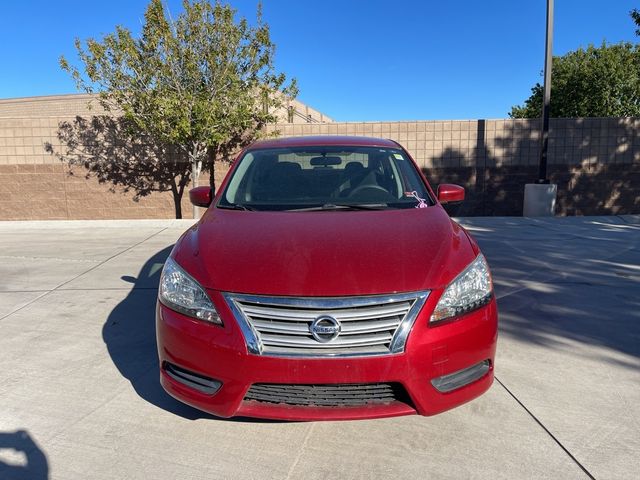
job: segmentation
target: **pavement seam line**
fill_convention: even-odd
[[[49,260],[62,262],[85,263],[89,263],[93,264],[97,262],[96,260],[86,259],[75,259],[52,257],[44,257],[21,255],[0,255],[0,259],[10,259],[17,260],[15,259],[38,260]]]
[[[77,292],[86,291],[126,291],[149,290],[158,290],[158,285],[151,287],[138,287],[134,286],[129,288],[127,287],[111,287],[89,288],[63,288],[58,291],[69,292],[79,291]]]
[[[504,389],[525,411],[552,439],[570,458],[591,480],[597,480],[582,463],[571,453],[549,429],[525,406],[523,402],[518,399],[515,394],[510,391],[502,381],[500,381],[498,377],[494,375],[495,379]]]
[[[70,292],[79,291],[77,292],[88,291],[121,291],[144,290],[157,290],[157,286],[151,287],[138,287],[134,286],[130,288],[126,287],[111,287],[89,288],[69,288],[61,289],[58,291]],[[46,293],[52,290],[44,290],[0,290],[0,295],[4,294],[23,293]]]
[[[120,252],[113,255],[96,265],[95,265],[86,271],[69,280],[66,281],[55,287],[52,291],[54,291],[66,285],[92,271],[103,265],[109,261],[127,252],[140,245],[163,232],[169,228],[165,227],[131,246],[126,248]]]
[[[86,274],[94,270],[120,255],[121,255],[140,245],[168,229],[170,227],[165,227],[158,231],[138,242],[111,256],[72,278],[59,284],[52,289],[46,291],[27,303],[5,315],[0,317],[0,321],[14,314],[31,305],[40,299],[44,297]]]
[[[0,321],[1,321],[13,314],[34,303],[38,300],[42,298],[51,292],[52,291],[48,290],[42,293],[35,298],[23,305],[0,317]]]
[[[307,444],[313,430],[316,424],[314,421],[311,425],[302,443],[301,447],[288,472],[285,480],[291,479],[292,474],[300,460],[306,449]]]

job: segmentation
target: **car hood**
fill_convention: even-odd
[[[178,263],[206,288],[230,292],[269,295],[323,296],[361,295],[413,291],[438,288],[447,285],[476,255],[463,229],[451,220],[439,205],[423,209],[360,211],[269,212],[209,209],[201,220],[181,237],[172,254]]]

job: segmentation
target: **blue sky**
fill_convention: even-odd
[[[436,1],[382,0],[263,0],[264,19],[270,24],[273,38],[277,46],[277,67],[298,80],[301,101],[340,121],[505,118],[512,105],[523,102],[533,84],[539,80],[543,62],[545,0],[440,0]],[[75,61],[73,38],[98,37],[113,30],[117,23],[138,31],[147,1],[141,0],[115,0],[99,2],[73,0],[4,2],[0,19],[0,98],[72,93],[76,88],[67,74],[59,69],[58,58],[62,54]],[[640,8],[640,0],[556,0],[554,54],[559,55],[591,43],[640,40],[627,13],[634,7]],[[231,0],[242,16],[255,19],[256,0]],[[181,0],[168,0],[173,15],[181,10]]]

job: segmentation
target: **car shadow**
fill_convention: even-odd
[[[0,479],[23,480],[45,480],[49,478],[49,466],[46,454],[40,449],[38,445],[28,432],[24,430],[18,430],[14,432],[0,432],[0,452],[5,451],[10,451],[10,457],[15,457],[17,461],[6,461],[5,456],[0,456]],[[24,461],[18,460],[24,457]]]
[[[204,418],[210,419],[227,420],[203,412],[178,401],[166,393],[159,382],[158,358],[155,325],[155,310],[158,284],[163,265],[173,246],[169,246],[153,254],[143,265],[137,277],[123,276],[123,280],[133,284],[131,291],[110,313],[102,329],[102,336],[112,361],[120,373],[129,381],[136,392],[142,399],[162,409],[184,418],[192,420]],[[234,417],[229,421],[254,422],[272,422],[267,420]]]
[[[638,296],[640,255],[640,227],[612,219],[610,224],[596,220],[574,222],[569,218],[548,222],[529,220],[510,225],[502,224],[499,231],[476,224],[470,219],[463,223],[471,224],[470,232],[478,242],[491,267],[500,314],[500,333],[525,342],[559,350],[569,350],[575,355],[599,356],[603,361],[635,370],[640,353],[640,300]],[[605,348],[597,351],[590,349],[578,350],[573,342]],[[606,353],[607,349],[624,355]]]

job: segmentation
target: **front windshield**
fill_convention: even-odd
[[[376,147],[332,146],[317,146],[274,149],[251,150],[241,158],[218,205],[219,208],[233,208],[247,210],[280,211],[359,209],[422,208],[433,204],[425,186],[415,167],[402,150]]]

